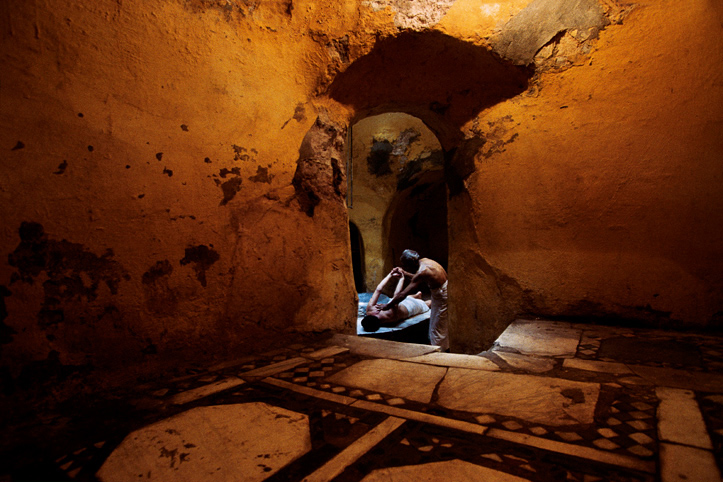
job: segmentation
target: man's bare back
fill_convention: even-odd
[[[440,264],[433,260],[428,258],[421,258],[419,261],[419,268],[415,274],[421,281],[425,282],[430,289],[436,289],[442,286],[447,280],[447,274],[443,267]]]
[[[447,281],[447,273],[441,265],[432,259],[426,258],[419,258],[408,261],[402,258],[402,267],[393,268],[392,273],[402,274],[405,278],[410,279],[409,285],[391,300],[383,309],[390,309],[397,304],[408,295],[417,291],[421,285],[426,284],[430,290],[436,290],[443,286]]]

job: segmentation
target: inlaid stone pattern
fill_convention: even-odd
[[[73,480],[231,480],[241,472],[250,480],[286,481],[297,480],[419,480],[444,478],[547,481],[618,481],[693,480],[719,480],[723,446],[723,391],[715,365],[721,344],[707,336],[680,334],[686,352],[677,359],[696,366],[655,361],[656,351],[624,352],[643,332],[652,346],[672,349],[676,334],[568,323],[529,323],[522,320],[489,353],[478,356],[439,353],[429,346],[400,347],[371,340],[348,340],[338,335],[331,342],[285,347],[252,357],[243,357],[136,387],[135,416],[54,455],[53,470]],[[219,458],[217,447],[244,447],[245,459],[236,453]],[[534,335],[540,337],[536,349],[525,348]],[[649,358],[636,365],[626,358]],[[289,440],[291,447],[275,440],[279,437]],[[600,357],[601,346],[610,356]],[[256,439],[271,441],[268,447]]]
[[[462,438],[445,434],[441,431],[418,424],[407,424],[363,457],[345,472],[340,480],[349,481],[368,480],[381,480],[380,477],[388,477],[384,480],[477,480],[588,481],[654,481],[654,476],[594,463],[567,465],[552,457],[540,457],[535,452],[498,441],[486,440],[482,438]],[[372,473],[366,476],[368,468]],[[439,463],[440,459],[447,463]]]
[[[723,340],[719,337],[656,331],[648,329],[620,328],[612,327],[583,327],[579,345],[575,357],[582,359],[608,361],[622,361],[636,365],[671,368],[695,371],[713,371],[720,372],[723,368]],[[618,338],[627,338],[632,346],[639,350],[647,344],[653,348],[658,347],[667,348],[672,352],[680,352],[682,348],[686,349],[688,356],[684,357],[676,356],[667,356],[659,350],[651,357],[635,356],[631,353],[631,359],[627,360],[606,357],[600,353],[601,343]]]

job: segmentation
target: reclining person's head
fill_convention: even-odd
[[[371,315],[366,315],[362,320],[361,324],[365,331],[369,332],[373,332],[378,330],[381,325],[380,320],[377,316]]]

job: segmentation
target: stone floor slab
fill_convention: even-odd
[[[515,320],[500,336],[496,342],[500,347],[511,348],[522,354],[562,357],[574,357],[581,334],[581,328],[573,328],[571,324],[539,321],[521,320]]]
[[[219,363],[209,368],[195,367],[180,378],[159,377],[108,399],[99,393],[97,406],[117,407],[119,399],[130,393],[126,410],[95,410],[93,405],[59,413],[39,413],[32,432],[48,427],[47,439],[29,436],[26,423],[13,425],[5,440],[23,440],[17,447],[39,447],[23,453],[17,464],[8,450],[0,455],[0,481],[22,475],[31,480],[89,480],[195,480],[302,480],[308,476],[325,480],[398,479],[403,480],[503,480],[510,475],[535,480],[655,482],[720,480],[723,390],[723,343],[720,339],[642,329],[518,320],[502,340],[493,350],[477,356],[442,353],[435,347],[352,337],[321,337],[265,353]],[[649,349],[647,362],[630,362],[638,338],[666,342],[681,339],[701,350],[702,366],[687,368],[653,360],[658,352]],[[611,360],[601,360],[598,348],[606,343]],[[168,416],[190,406],[197,407],[173,417]],[[144,419],[151,426],[134,431]],[[581,342],[571,356],[579,331]],[[117,448],[119,438],[129,434]]]
[[[632,374],[632,371],[624,363],[609,362],[590,360],[586,360],[575,358],[570,358],[563,361],[563,367],[601,373],[622,374]]]
[[[368,356],[381,357],[391,359],[403,359],[440,351],[440,347],[436,346],[395,342],[386,340],[355,336],[336,334],[330,339],[329,344],[347,348],[354,354]]]
[[[327,378],[328,383],[365,389],[424,403],[429,403],[436,386],[445,374],[447,369],[441,367],[384,359],[372,359],[359,362]]]
[[[507,482],[529,482],[529,480],[503,472],[456,459],[448,461],[381,469],[375,470],[365,477],[361,482],[412,482],[445,480],[452,481],[484,481]]]
[[[692,391],[660,387],[656,389],[656,394],[661,401],[658,407],[658,436],[660,440],[693,446],[699,448],[711,450],[712,446],[702,415]]]
[[[305,358],[309,358],[315,360],[319,360],[337,355],[348,352],[350,350],[345,347],[334,346],[330,346],[325,348],[303,355]]]
[[[170,403],[178,405],[189,403],[225,390],[231,389],[243,384],[244,381],[235,377],[230,377],[225,379],[212,383],[190,390],[178,393],[169,399]]]
[[[257,377],[262,378],[273,375],[277,373],[282,372],[303,364],[309,363],[308,359],[301,357],[290,358],[273,364],[248,371],[240,374],[245,377]]]
[[[494,353],[501,358],[512,367],[518,369],[534,373],[544,373],[553,369],[555,365],[555,361],[549,358],[536,356],[524,355],[495,350]]]
[[[583,423],[588,424],[593,422],[594,412],[600,389],[599,384],[571,381],[562,379],[454,368],[451,368],[438,388],[438,403],[446,408],[475,413],[489,413],[516,417],[532,422],[557,426]]]
[[[499,371],[499,367],[495,363],[488,359],[480,356],[459,354],[445,353],[437,352],[439,353],[431,353],[415,357],[405,358],[404,361],[440,366],[466,368],[493,371]]]
[[[98,478],[104,482],[125,482],[136,480],[191,482],[230,480],[261,481],[310,450],[311,446],[308,416],[262,403],[248,403],[199,407],[153,424],[132,433],[114,450],[97,473]]]
[[[721,475],[714,458],[711,452],[697,448],[674,444],[664,443],[660,443],[660,458],[661,482],[721,482]]]

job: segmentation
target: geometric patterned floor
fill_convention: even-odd
[[[325,480],[346,481],[403,480],[620,481],[721,480],[719,467],[723,466],[723,339],[714,336],[536,320],[518,320],[505,331],[491,350],[474,356],[439,353],[436,347],[341,335],[303,345],[299,344],[219,364],[178,378],[150,383],[96,404],[54,423],[63,425],[67,435],[30,467],[17,462],[12,469],[0,469],[0,480],[236,480]]]

